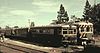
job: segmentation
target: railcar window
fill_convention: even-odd
[[[46,30],[43,30],[44,33],[46,33]]]
[[[91,28],[91,33],[93,30],[91,26]]]
[[[72,29],[70,32],[69,30],[69,34],[73,34],[73,33]]]
[[[49,29],[45,32],[49,33],[51,31]]]
[[[92,33],[93,29],[92,25],[90,25],[90,26],[90,30]]]
[[[67,31],[63,31],[63,34],[67,34]]]
[[[81,28],[81,32],[84,32],[84,28],[82,26]]]
[[[76,29],[74,29],[74,35],[76,33]]]
[[[43,30],[38,31],[41,33],[43,33]]]
[[[88,33],[90,29],[89,26],[87,26],[86,30]]]
[[[76,34],[76,29],[68,28],[70,29],[63,29],[63,34]]]

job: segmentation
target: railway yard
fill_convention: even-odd
[[[53,20],[53,22],[48,25],[40,26],[35,26],[34,24],[30,23],[30,19],[29,22],[29,27],[21,27],[21,28],[17,26],[13,27],[6,26],[5,28],[1,28],[0,31],[0,53],[93,53],[97,52],[95,53],[100,53],[100,35],[97,35],[96,37],[96,33],[93,33],[96,31],[94,25],[94,23],[91,23],[89,18],[88,18],[89,20],[88,20],[84,18],[84,20],[78,19],[76,20],[76,17],[74,16],[71,17],[75,18],[75,20],[70,21],[68,15],[67,16],[67,11],[65,11],[64,7],[61,3],[59,11],[56,13],[58,13],[57,18],[57,20]],[[87,0],[86,4],[88,4],[88,0]],[[88,7],[87,5],[86,7]]]
[[[60,48],[51,47],[47,47],[39,46],[27,43],[25,43],[18,41],[13,40],[5,38],[4,42],[1,41],[0,44],[0,52],[3,53],[61,53],[65,52],[72,53],[91,53],[89,52],[94,53],[95,52],[99,53],[100,51],[100,42],[98,38],[98,41],[96,37],[95,41],[96,40],[95,46],[86,46],[86,48],[85,48],[81,46],[70,46],[66,48],[58,47]]]

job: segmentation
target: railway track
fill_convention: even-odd
[[[0,42],[0,52],[5,53],[47,53],[42,51],[37,50],[29,49],[31,48],[22,47],[20,46],[7,43],[2,42],[4,43]]]
[[[68,48],[58,47],[59,48],[53,47],[47,47],[39,46],[31,44],[29,43],[31,42],[27,43],[26,42],[24,43],[23,41],[19,41],[8,39],[6,38],[4,42],[1,43],[0,41],[0,48],[1,52],[8,53],[56,53],[69,52],[77,52],[83,50],[81,47],[79,50],[79,46],[69,46]]]

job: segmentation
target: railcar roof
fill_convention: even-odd
[[[52,25],[40,26],[33,26],[36,27],[70,27],[69,25],[61,24],[50,24]],[[77,26],[71,25],[71,27],[76,27]]]
[[[94,25],[92,23],[88,22],[77,22],[73,24],[84,25]]]
[[[15,29],[28,29],[28,27],[26,28],[12,28]]]

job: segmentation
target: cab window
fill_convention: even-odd
[[[67,31],[63,31],[63,34],[67,34]]]
[[[84,28],[82,26],[81,28],[81,32],[84,32]]]
[[[90,30],[89,26],[87,26],[86,31],[89,32]]]

